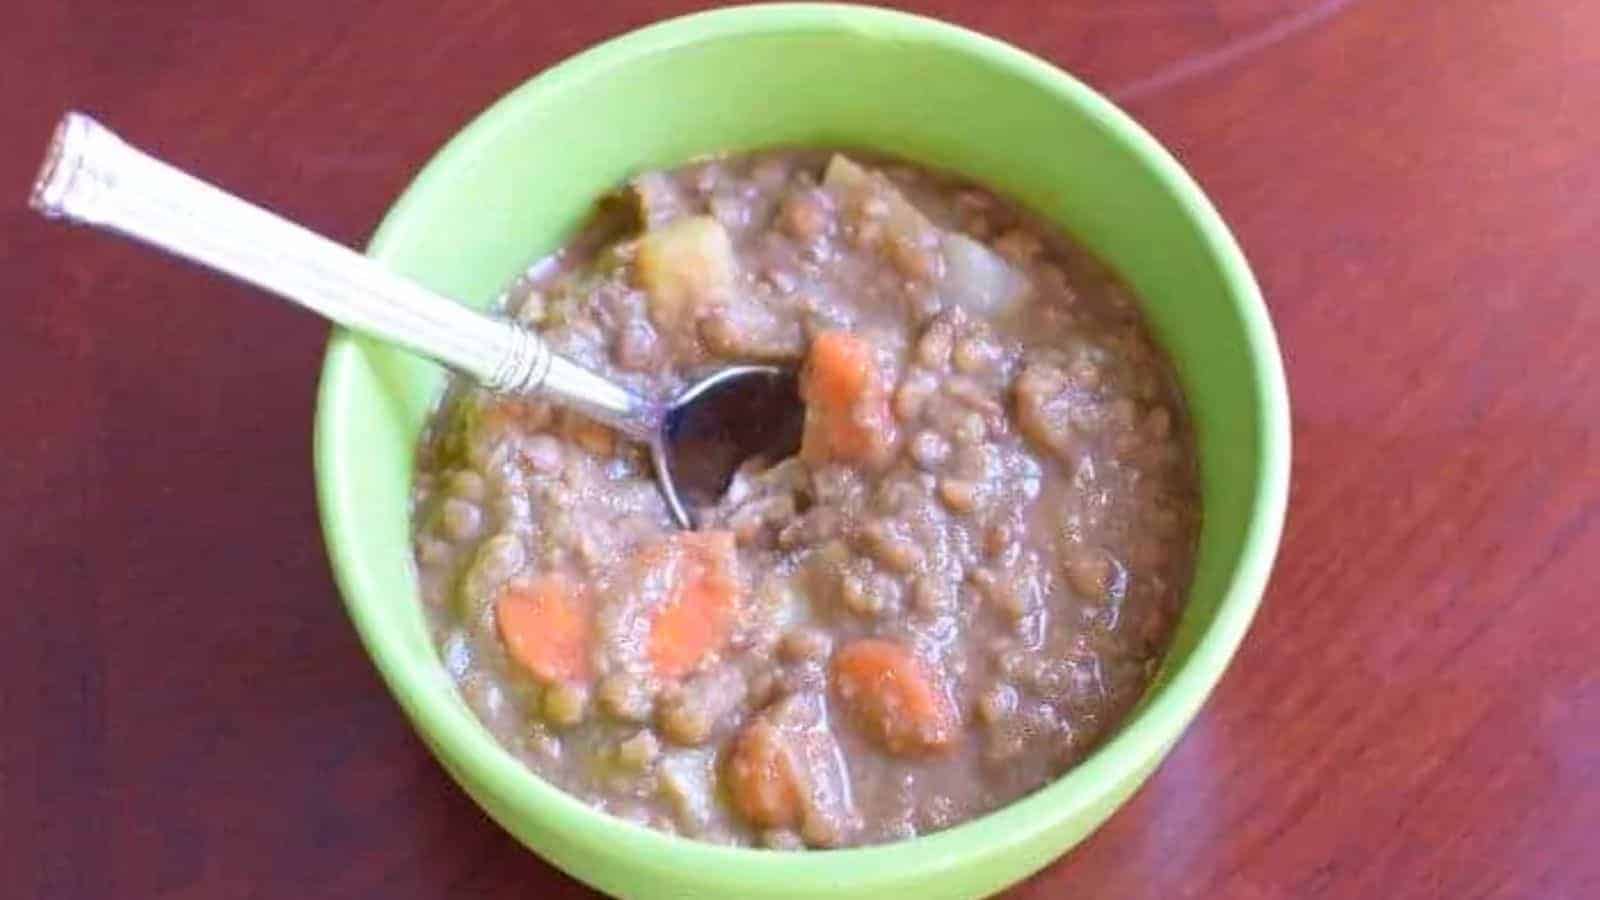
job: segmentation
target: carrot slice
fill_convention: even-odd
[[[654,670],[663,677],[678,678],[698,668],[705,659],[725,646],[732,634],[741,600],[737,571],[735,537],[730,531],[681,532],[668,539],[668,546],[647,552],[658,553],[662,564],[671,566],[667,596],[651,617],[647,651]]]
[[[564,577],[548,575],[529,582],[515,582],[506,586],[496,600],[496,615],[498,630],[513,660],[536,678],[547,683],[586,680],[590,674],[589,656],[591,629],[589,602],[585,594]]]
[[[815,463],[838,461],[877,464],[886,460],[894,442],[895,428],[889,405],[889,392],[873,361],[873,348],[865,339],[846,331],[828,331],[818,334],[811,345],[801,384],[801,394],[807,408],[801,448],[802,459]]]
[[[726,783],[734,806],[743,817],[757,826],[768,828],[791,827],[798,823],[802,812],[801,798],[793,761],[777,727],[764,719],[756,719],[746,726],[737,738],[725,771]]]
[[[833,665],[835,685],[843,704],[861,728],[893,755],[909,756],[951,748],[958,735],[959,716],[951,701],[939,688],[925,666],[908,648],[889,640],[866,638],[851,642],[836,654]]]

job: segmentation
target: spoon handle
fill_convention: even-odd
[[[661,417],[657,409],[630,392],[553,353],[545,341],[527,329],[473,311],[396,274],[371,259],[196,178],[133,147],[87,115],[69,111],[58,125],[29,203],[40,213],[128,235],[269,290],[344,326],[427,356],[469,375],[490,388],[507,393],[543,392],[640,438],[653,439]]]

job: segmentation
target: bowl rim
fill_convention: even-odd
[[[366,249],[370,256],[390,263],[399,234],[422,225],[412,212],[455,165],[511,128],[526,99],[647,56],[729,37],[808,31],[853,31],[879,38],[930,44],[1001,67],[1077,108],[1139,157],[1191,218],[1237,307],[1256,372],[1254,388],[1261,415],[1256,494],[1241,550],[1215,613],[1187,657],[1102,746],[1059,779],[998,809],[944,830],[889,844],[807,853],[724,846],[650,830],[596,810],[533,773],[502,748],[485,729],[456,728],[447,698],[428,688],[438,674],[407,663],[372,622],[385,598],[349,549],[362,514],[339,473],[347,466],[352,438],[334,412],[360,363],[361,347],[352,334],[335,329],[326,351],[315,412],[314,459],[320,515],[335,580],[359,637],[394,697],[453,776],[507,804],[517,818],[535,820],[580,845],[650,860],[664,868],[704,867],[729,884],[784,879],[795,887],[838,885],[840,878],[889,884],[909,867],[934,876],[1023,848],[1061,824],[1093,809],[1113,786],[1138,778],[1174,744],[1223,674],[1260,604],[1282,532],[1287,503],[1291,444],[1287,387],[1278,342],[1258,286],[1232,233],[1189,174],[1153,137],[1107,99],[1050,63],[992,37],[923,16],[872,7],[824,3],[792,3],[727,8],[673,18],[614,37],[541,72],[504,95],[459,131],[427,162],[386,214]]]

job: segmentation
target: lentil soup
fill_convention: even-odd
[[[532,770],[596,807],[652,827],[713,842],[800,849],[888,842],[943,828],[994,809],[1049,782],[1091,751],[1138,699],[1159,664],[1188,587],[1200,515],[1193,439],[1175,378],[1127,289],[1090,255],[1002,198],[958,177],[869,156],[786,150],[705,161],[639,176],[601,204],[591,225],[507,289],[502,311],[541,332],[556,350],[649,397],[668,398],[709,368],[743,361],[798,366],[806,418],[798,456],[746,464],[694,533],[675,529],[642,449],[575,415],[453,381],[421,444],[414,494],[415,546],[422,597],[446,666],[482,723]]]

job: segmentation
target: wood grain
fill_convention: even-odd
[[[1084,846],[1012,892],[1014,900],[1054,897],[1582,898],[1600,894],[1600,448],[1600,4],[1573,2],[1262,0],[939,0],[916,8],[1001,36],[1067,67],[1118,98],[1186,161],[1235,227],[1265,287],[1288,356],[1297,443],[1289,529],[1265,608],[1229,675],[1177,751],[1135,800]],[[324,327],[285,305],[114,239],[37,221],[21,202],[51,123],[69,105],[96,112],[129,137],[339,239],[359,243],[426,155],[484,104],[537,70],[595,41],[695,5],[645,0],[589,5],[488,1],[370,3],[61,0],[23,4],[0,37],[0,284],[0,566],[10,590],[0,642],[0,865],[8,897],[109,898],[591,896],[509,840],[451,785],[406,726],[359,649],[330,582],[313,507],[309,428]]]

